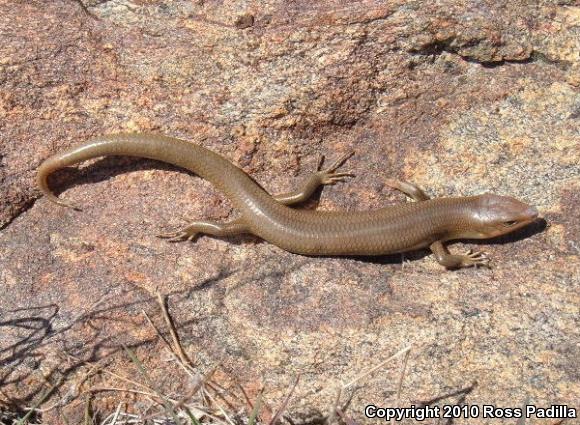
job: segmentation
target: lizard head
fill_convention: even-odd
[[[468,230],[462,233],[461,237],[466,238],[485,239],[500,236],[512,232],[533,222],[538,218],[538,210],[534,207],[520,201],[512,197],[491,194],[487,193],[473,198],[472,208],[470,208]]]

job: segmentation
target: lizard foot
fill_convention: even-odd
[[[338,182],[345,182],[347,177],[354,177],[355,175],[350,172],[345,172],[337,173],[336,170],[344,164],[355,152],[351,151],[342,156],[334,162],[331,166],[324,170],[322,168],[324,161],[324,156],[321,155],[318,160],[317,167],[317,173],[320,179],[321,184],[326,185],[332,185]]]
[[[187,226],[183,228],[175,231],[157,235],[158,238],[166,239],[170,242],[192,241],[198,233],[193,226]]]
[[[468,267],[473,266],[477,267],[479,266],[486,267],[490,268],[490,259],[485,252],[481,251],[475,251],[470,248],[463,256],[462,267]]]

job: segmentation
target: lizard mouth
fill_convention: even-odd
[[[539,217],[539,213],[536,207],[532,206],[528,206],[530,207],[526,210],[527,221],[531,222],[535,220]]]

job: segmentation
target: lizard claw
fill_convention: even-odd
[[[188,227],[183,228],[183,229],[172,232],[157,235],[158,238],[166,239],[170,242],[192,241],[198,233],[190,230]]]
[[[345,172],[345,173],[322,172],[320,175],[321,179],[321,183],[325,185],[332,185],[338,182],[344,182],[346,181],[346,177],[352,177],[356,176],[352,173]]]
[[[489,267],[490,259],[487,255],[487,253],[482,251],[475,251],[471,249],[464,254],[465,260],[465,266],[472,266],[479,267],[477,266]]]
[[[324,161],[324,157],[320,155],[317,165],[317,170],[320,180],[323,185],[332,185],[338,182],[345,182],[347,177],[354,177],[355,175],[350,172],[345,172],[337,173],[336,170],[346,162],[346,161],[355,153],[351,151],[344,155],[334,162],[331,166],[324,170],[321,169]]]

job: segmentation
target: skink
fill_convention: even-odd
[[[322,211],[297,209],[289,207],[309,198],[319,186],[335,183],[353,175],[336,171],[349,156],[341,158],[326,170],[321,170],[321,162],[315,172],[294,192],[273,196],[268,193],[242,170],[221,156],[205,148],[180,139],[154,134],[119,134],[99,137],[48,158],[38,169],[37,180],[39,186],[49,200],[64,206],[76,208],[54,195],[49,187],[47,178],[53,171],[93,158],[109,155],[119,155],[143,157],[165,162],[187,169],[208,180],[224,193],[240,213],[240,217],[230,222],[196,221],[178,231],[160,236],[176,241],[189,240],[200,234],[223,236],[250,233],[293,253],[309,255],[381,255],[405,252],[429,247],[440,264],[450,269],[489,264],[489,259],[485,253],[468,251],[464,254],[450,254],[443,242],[455,239],[486,239],[506,234],[529,224],[538,217],[537,209],[511,197],[489,194],[465,197],[451,197],[431,199],[417,186],[407,182],[387,180],[389,186],[401,191],[416,201],[369,211]]]

